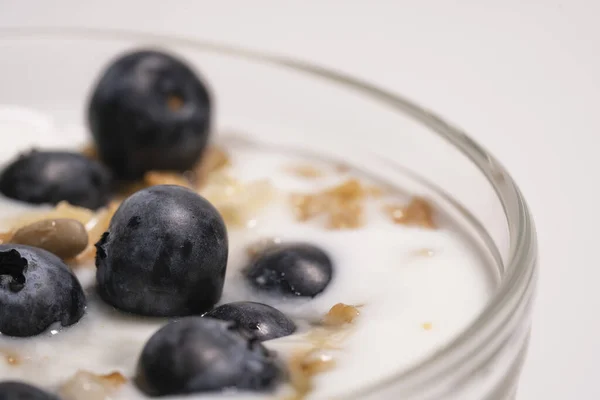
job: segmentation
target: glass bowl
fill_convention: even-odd
[[[465,230],[485,251],[497,281],[497,289],[484,310],[461,334],[430,357],[408,369],[344,397],[360,399],[506,399],[514,396],[529,337],[531,308],[536,278],[536,237],[532,219],[526,204],[513,180],[495,158],[462,132],[426,110],[390,92],[346,75],[307,63],[282,57],[183,38],[157,36],[128,32],[73,29],[0,29],[0,51],[3,56],[0,78],[0,103],[40,110],[50,118],[32,118],[26,109],[12,109],[12,115],[37,126],[0,132],[6,143],[11,143],[11,135],[20,135],[20,142],[35,143],[41,147],[83,145],[86,139],[76,127],[84,125],[84,110],[91,87],[100,71],[117,53],[136,47],[162,47],[182,56],[198,68],[212,87],[216,100],[215,132],[242,132],[253,140],[267,145],[292,146],[331,158],[343,159],[413,194],[425,195]],[[54,123],[65,133],[58,138],[43,133]],[[18,149],[5,145],[0,151],[0,157],[11,157]]]

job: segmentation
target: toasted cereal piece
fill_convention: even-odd
[[[325,316],[322,321],[323,325],[333,327],[341,326],[347,324],[351,323],[359,316],[360,312],[358,308],[354,306],[342,303],[338,303],[333,306]]]
[[[309,164],[294,164],[292,165],[288,165],[285,167],[285,171],[290,174],[294,176],[299,178],[310,179],[316,179],[324,176],[325,174],[323,170]]]
[[[106,375],[100,375],[90,372],[80,370],[72,377],[61,386],[59,390],[60,394],[64,400],[110,400],[114,392],[127,382],[126,378],[118,372],[114,372]]]
[[[395,224],[399,224],[413,226],[418,226],[429,229],[435,229],[436,225],[433,218],[433,208],[428,201],[420,197],[415,197],[410,201],[408,205],[400,204],[391,204],[384,206],[384,211],[391,219]]]

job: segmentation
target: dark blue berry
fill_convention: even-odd
[[[244,301],[224,304],[212,310],[203,316],[206,317],[235,322],[239,327],[247,330],[253,334],[258,340],[263,341],[291,335],[296,330],[296,326],[288,317],[278,310],[268,305],[260,303]]]
[[[256,288],[266,292],[287,296],[314,297],[325,290],[332,278],[333,266],[330,257],[321,249],[313,245],[302,243],[295,243],[270,247],[254,258],[244,272],[249,283]]]
[[[88,110],[88,118],[100,159],[111,168],[117,178],[125,180],[138,179],[148,170],[174,170],[183,171],[191,168],[198,160],[206,146],[211,125],[211,97],[206,86],[193,70],[181,60],[172,55],[150,50],[140,50],[120,56],[104,71],[94,90]]]
[[[137,192],[123,202],[113,217],[108,230],[97,244],[97,286],[99,294],[105,301],[122,310],[142,315],[157,316],[178,316],[205,313],[220,299],[224,282],[228,253],[228,239],[225,225],[218,211],[205,199],[189,189],[179,186],[161,185],[151,187]]]
[[[56,204],[64,200],[71,204],[92,209],[96,209],[106,205],[109,199],[111,187],[111,177],[109,172],[104,166],[77,153],[57,151],[33,151],[22,155],[5,168],[0,177],[0,192],[10,198],[34,204]]]
[[[247,331],[238,329],[234,323],[203,317],[188,317],[167,325],[154,334],[145,345],[139,361],[137,382],[141,389],[149,395],[156,396],[218,391],[235,388],[244,390],[263,391],[272,389],[285,376],[280,362],[254,338],[250,336]]]
[[[21,245],[4,244],[0,246],[0,333],[10,336],[26,337],[40,334],[52,324],[57,322],[64,326],[68,326],[77,322],[84,314],[86,303],[85,297],[80,283],[68,267],[56,256],[42,249]]]
[[[25,383],[12,381],[0,382],[0,400],[60,400],[57,396],[53,395],[35,387]]]

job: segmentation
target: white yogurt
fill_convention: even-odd
[[[366,226],[359,229],[338,231],[326,230],[316,223],[302,223],[295,221],[284,195],[288,192],[316,191],[339,182],[347,176],[334,173],[332,166],[320,165],[331,172],[322,178],[307,179],[290,175],[284,167],[292,162],[306,162],[305,158],[254,149],[237,147],[232,151],[233,175],[244,180],[268,178],[282,195],[267,206],[246,229],[229,229],[230,256],[222,303],[241,300],[253,300],[271,304],[295,320],[300,328],[295,335],[267,342],[266,346],[278,352],[284,359],[310,342],[306,338],[307,322],[319,320],[335,303],[361,305],[360,314],[336,350],[329,351],[336,361],[335,368],[315,377],[315,389],[307,398],[314,399],[341,397],[398,373],[429,356],[457,335],[482,310],[491,294],[493,283],[486,265],[475,248],[450,226],[429,230],[393,224],[381,211],[379,200],[371,200]],[[22,339],[0,338],[0,348],[17,355],[21,362],[12,366],[0,356],[0,378],[22,380],[53,390],[81,369],[101,374],[119,371],[127,377],[133,377],[139,354],[146,341],[167,320],[136,317],[113,310],[95,297],[93,289],[95,267],[91,265],[76,271],[88,294],[88,312],[78,324],[36,337]],[[276,237],[284,241],[306,241],[320,246],[330,254],[335,265],[334,278],[325,292],[311,300],[285,301],[260,295],[247,286],[239,272],[247,263],[246,247],[258,239]],[[185,398],[210,399],[232,398],[237,399],[274,398],[290,389],[282,387],[278,395],[237,393],[196,395]],[[127,385],[110,398],[134,400],[145,398],[133,385]],[[0,216],[13,215],[26,209],[22,204],[3,200],[0,204]],[[423,254],[423,249],[431,250],[429,255]]]

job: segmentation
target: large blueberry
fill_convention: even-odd
[[[99,163],[89,159],[78,153],[59,151],[39,151],[35,150],[20,156],[4,169],[0,177],[0,190],[5,196],[18,200],[36,204],[55,204],[64,200],[74,205],[92,209],[96,209],[106,205],[109,199],[111,186],[111,179],[109,171]]]
[[[206,317],[235,322],[239,327],[247,330],[253,334],[258,340],[263,341],[291,335],[296,329],[294,322],[290,320],[287,316],[278,310],[268,305],[255,302],[243,301],[224,304],[210,311],[203,316]]]
[[[280,362],[245,330],[237,328],[233,323],[210,318],[188,317],[167,325],[154,334],[145,345],[139,360],[137,382],[141,389],[148,394],[155,396],[217,391],[236,388],[246,390],[263,391],[271,389],[282,379],[284,375]]]
[[[187,170],[196,163],[206,146],[211,125],[211,97],[206,86],[195,72],[181,60],[171,55],[151,50],[139,50],[121,56],[112,62],[101,76],[93,92],[88,111],[89,124],[96,144],[100,159],[111,168],[117,178],[126,180],[140,178],[144,172],[151,170]]]
[[[58,397],[28,384],[22,382],[10,381],[0,382],[0,400],[59,400]]]
[[[113,217],[108,230],[97,244],[97,283],[99,293],[105,301],[120,309],[134,313],[153,316],[176,316],[205,313],[220,299],[224,282],[228,252],[228,239],[225,225],[218,211],[205,199],[194,192],[181,186],[159,185],[142,190],[134,194],[123,202]]]
[[[247,280],[254,287],[265,292],[295,297],[314,297],[325,290],[332,278],[333,272],[333,267],[331,259],[323,250],[316,246],[304,243],[291,243],[270,247],[255,257],[244,271]]]
[[[85,312],[86,300],[81,285],[69,268],[56,256],[44,250],[24,245],[0,244],[0,333],[5,335],[22,337],[40,334],[52,324],[57,322],[64,326],[72,325],[80,319]]]

